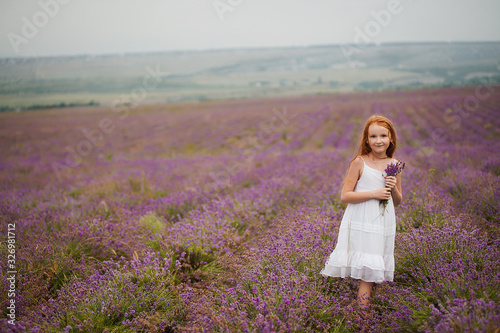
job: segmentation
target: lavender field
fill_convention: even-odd
[[[1,158],[0,166],[2,241],[0,251],[3,263],[1,274],[1,323],[3,332],[358,332],[500,332],[500,86],[470,87],[225,101],[117,108],[80,108],[0,113]],[[354,152],[364,121],[375,112],[387,116],[395,123],[400,144],[395,157],[407,163],[402,176],[403,203],[396,208],[397,228],[395,251],[395,280],[380,285],[373,301],[374,309],[367,321],[358,317],[352,305],[357,293],[357,280],[324,278],[319,273],[334,246],[345,205],[340,202],[340,184]],[[15,303],[15,320],[8,308],[13,291]],[[14,287],[9,271],[16,271]]]

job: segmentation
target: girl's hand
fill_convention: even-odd
[[[384,185],[392,191],[393,187],[394,189],[396,185],[396,177],[392,176],[387,176],[383,177],[385,178],[386,185]]]
[[[383,188],[379,189],[373,191],[373,197],[374,199],[385,200],[389,200],[391,196],[391,189],[386,187],[387,188]]]

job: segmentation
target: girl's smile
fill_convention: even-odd
[[[382,158],[386,157],[386,151],[389,146],[391,142],[389,130],[386,128],[375,123],[374,123],[369,126],[368,133],[368,143],[371,149],[373,154],[377,157]]]

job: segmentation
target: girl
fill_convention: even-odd
[[[401,173],[394,177],[383,176],[384,171],[388,164],[397,162],[393,157],[397,144],[396,132],[391,121],[385,117],[373,114],[367,121],[364,127],[357,155],[350,163],[341,191],[341,202],[348,204],[343,216],[340,226],[337,244],[326,263],[324,269],[320,272],[323,276],[342,277],[350,276],[361,280],[358,292],[358,303],[363,310],[368,307],[372,288],[378,283],[385,281],[393,281],[394,267],[394,244],[396,225],[394,207],[402,202]],[[380,204],[380,200],[389,200],[386,207]]]

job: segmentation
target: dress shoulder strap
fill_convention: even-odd
[[[364,164],[365,162],[365,161],[361,155],[358,156],[363,160]]]

